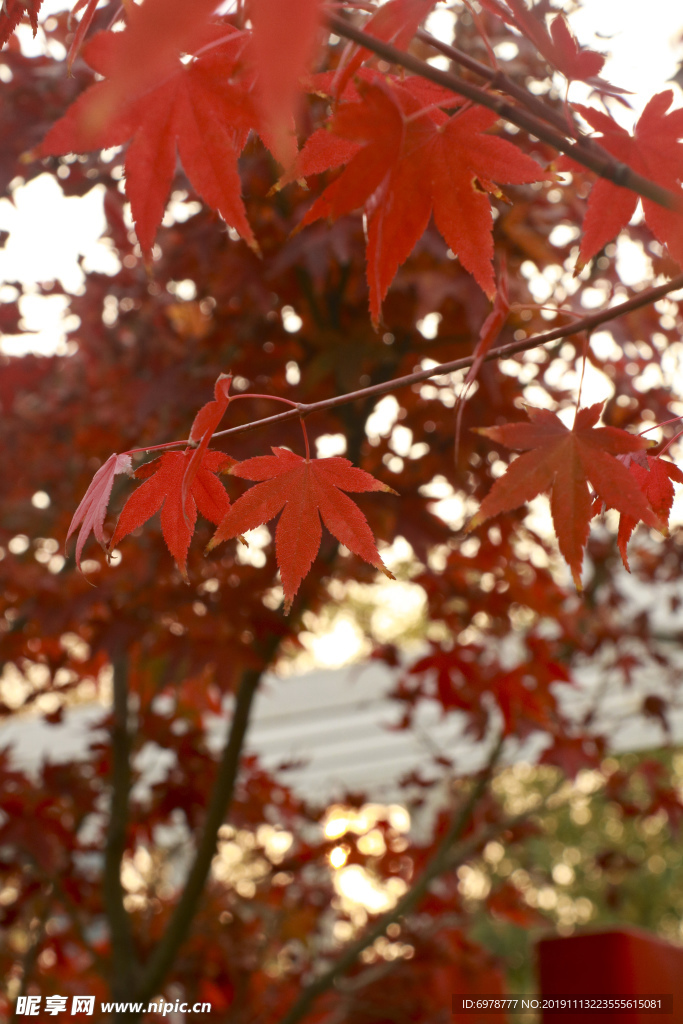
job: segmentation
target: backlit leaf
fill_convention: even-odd
[[[79,567],[82,551],[88,536],[91,531],[102,547],[107,548],[103,532],[104,520],[115,476],[121,473],[129,473],[132,469],[131,457],[127,454],[112,454],[94,476],[70,523],[66,538],[67,544],[71,534],[81,525],[76,547],[76,560]]]
[[[224,453],[210,450],[205,452],[183,507],[182,496],[183,479],[194,452],[188,448],[183,453],[169,452],[140,467],[134,474],[137,479],[145,481],[128,500],[122,511],[109,547],[113,548],[127,535],[150,519],[157,511],[161,510],[161,526],[165,542],[183,577],[187,581],[187,555],[199,510],[205,518],[216,524],[224,518],[230,506],[227,493],[215,474],[226,469],[235,461]]]
[[[632,136],[609,116],[595,109],[579,105],[574,107],[599,134],[598,141],[605,150],[643,176],[680,196],[683,204],[683,190],[680,183],[683,176],[683,107],[669,111],[673,98],[673,90],[666,90],[653,97],[647,104],[636,125]],[[577,265],[577,272],[627,225],[638,205],[639,197],[633,192],[600,178],[592,188],[583,225],[583,233]],[[657,239],[667,246],[672,257],[683,265],[683,215],[643,198],[642,205],[646,223]]]
[[[93,68],[108,78],[91,86],[52,128],[41,145],[42,155],[61,155],[130,143],[126,155],[126,189],[140,246],[147,255],[152,248],[176,170],[177,154],[194,189],[255,249],[256,242],[243,205],[237,161],[251,128],[258,128],[259,120],[251,95],[251,83],[235,74],[248,37],[228,26],[208,26],[202,36],[196,59],[187,64],[180,63],[178,52],[158,85],[151,85],[141,96],[118,87],[119,68],[130,59],[126,46],[127,32],[100,32],[85,46],[84,55]]]
[[[289,611],[294,597],[303,579],[309,571],[319,549],[322,536],[320,517],[331,533],[351,551],[393,578],[382,562],[366,519],[358,506],[342,492],[381,491],[397,493],[342,457],[307,460],[283,448],[272,448],[273,455],[256,457],[234,465],[230,471],[232,475],[259,482],[236,501],[220,524],[207,550],[211,550],[218,544],[264,524],[281,512],[276,532],[276,553],[285,596],[285,612]]]
[[[628,469],[655,513],[663,523],[668,523],[669,516],[674,498],[673,482],[683,483],[683,472],[674,464],[657,456],[644,456],[642,458],[629,460]],[[637,519],[622,512],[620,519],[618,534],[618,544],[624,565],[629,572],[630,570],[627,555],[627,544],[637,524]]]
[[[522,454],[510,464],[505,474],[496,481],[466,529],[471,530],[492,517],[513,510],[542,493],[549,493],[551,514],[561,553],[569,565],[577,588],[581,586],[580,575],[584,549],[593,512],[589,483],[604,503],[655,528],[661,528],[662,523],[630,472],[616,456],[649,448],[653,442],[614,427],[596,427],[603,403],[578,410],[573,428],[569,430],[554,412],[527,407],[528,423],[512,423],[497,427],[479,428],[477,432],[509,448],[522,450]]]
[[[323,132],[341,141],[337,154],[326,139],[332,167],[349,160],[343,172],[320,196],[305,215],[303,225],[324,217],[334,220],[361,208],[367,215],[367,268],[372,319],[377,324],[382,301],[400,265],[405,261],[427,227],[431,214],[448,245],[490,298],[495,295],[491,206],[487,193],[500,194],[493,182],[520,183],[537,181],[546,177],[539,165],[510,142],[486,133],[499,120],[494,112],[477,106],[450,117],[436,105],[425,108],[422,95],[414,95],[410,78],[403,84],[387,81],[359,84],[360,101],[342,103]],[[296,174],[303,176],[322,171],[321,132],[312,135],[297,161]],[[349,143],[359,148],[349,157]]]

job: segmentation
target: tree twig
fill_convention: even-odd
[[[358,390],[338,395],[312,403],[299,403],[297,408],[216,432],[212,438],[231,437],[264,427],[274,426],[305,415],[345,405],[351,402],[372,397],[378,397],[429,379],[470,367],[475,358],[471,355]],[[484,358],[486,362],[505,358],[556,340],[592,330],[601,325],[658,300],[673,291],[683,288],[683,273],[663,285],[645,290],[628,300],[558,328],[492,349]]]
[[[225,745],[194,859],[181,895],[175,907],[165,932],[143,972],[134,999],[142,1002],[149,1001],[159,990],[163,981],[190,929],[217,849],[218,831],[225,820],[231,805],[238,773],[241,753],[249,721],[251,709],[261,676],[260,670],[249,670],[244,672],[238,691]],[[275,639],[270,645],[272,654],[277,645]]]
[[[662,187],[635,172],[627,165],[619,161],[592,140],[586,146],[587,139],[568,139],[566,132],[560,132],[533,115],[511,104],[503,97],[489,92],[454,74],[442,71],[414,56],[357,28],[344,18],[330,13],[327,17],[328,28],[336,34],[357,43],[390,63],[395,64],[497,113],[499,117],[523,129],[603,177],[667,208],[679,211],[683,208],[682,197]]]
[[[499,69],[491,68],[455,47],[444,42],[423,29],[418,29],[417,38],[424,42],[454,62],[466,68],[487,81],[493,89],[505,93],[515,99],[543,122],[553,125],[561,133],[566,133],[569,127],[565,116],[515,82],[507,75]],[[583,144],[590,145],[591,139],[583,139]]]

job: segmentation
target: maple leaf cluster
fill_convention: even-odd
[[[0,45],[7,42],[18,25],[27,14],[35,37],[38,29],[38,16],[43,0],[4,0],[0,14]]]
[[[676,741],[683,546],[668,525],[683,470],[675,463],[680,391],[673,368],[681,335],[683,122],[674,92],[664,86],[635,118],[626,90],[604,78],[605,56],[580,44],[563,12],[544,0],[486,0],[458,11],[428,0],[329,5],[317,0],[241,0],[228,10],[212,0],[82,0],[38,23],[39,4],[6,0],[1,9],[0,183],[6,194],[46,173],[70,196],[102,195],[113,272],[97,273],[83,260],[84,287],[75,295],[48,281],[36,287],[66,306],[64,353],[0,357],[2,512],[0,519],[0,715],[41,727],[48,743],[88,710],[83,752],[22,767],[15,751],[0,751],[0,1017],[17,1017],[16,995],[90,994],[125,1001],[180,994],[234,1019],[360,1022],[388,1018],[438,1019],[454,992],[503,992],[526,929],[565,929],[568,886],[552,873],[567,849],[586,846],[596,923],[612,918],[623,877],[643,880],[626,837],[649,817],[669,840],[682,821],[680,780],[664,758],[615,762],[613,743]],[[283,681],[286,713],[254,720],[254,699],[279,688],[272,676],[331,624],[344,645],[350,619],[360,647],[392,677],[386,705],[377,703],[359,665],[326,705],[328,676]],[[399,902],[363,927],[336,874],[341,862]],[[0,289],[0,328],[18,334],[31,292],[18,280]],[[641,250],[649,278],[629,292],[611,244],[622,235]],[[573,825],[574,801],[558,805],[574,778],[598,787],[588,827]],[[423,832],[415,837],[377,794],[385,781],[422,817]],[[626,830],[621,844],[596,824],[601,799]],[[308,803],[307,787],[331,780],[336,809]],[[540,772],[502,767],[528,750],[542,751]],[[373,707],[399,736],[367,737]],[[547,885],[559,894],[555,910],[532,905],[534,891]],[[19,43],[29,25],[47,48],[29,58]],[[429,34],[433,10],[453,27],[450,42]],[[525,508],[541,494],[549,498],[549,525]],[[392,752],[410,742],[423,753],[408,766]],[[664,873],[663,916],[676,890]],[[355,949],[352,984],[337,984]],[[480,774],[471,765],[490,750],[490,765]]]
[[[299,224],[303,228],[322,218],[332,222],[363,209],[367,227],[366,261],[371,319],[376,327],[392,280],[433,221],[454,255],[496,306],[484,324],[465,387],[475,382],[481,364],[510,315],[505,270],[496,289],[491,196],[501,197],[500,184],[522,185],[557,178],[512,142],[490,132],[500,120],[497,111],[465,102],[463,97],[418,75],[400,76],[362,65],[371,52],[356,45],[346,50],[335,71],[308,76],[307,90],[334,103],[328,122],[309,135],[298,155],[293,147],[293,114],[299,81],[309,66],[321,25],[318,3],[302,1],[297,50],[284,59],[276,34],[283,29],[281,11],[265,0],[253,3],[251,32],[226,19],[206,19],[215,6],[209,2],[191,14],[174,6],[164,13],[169,22],[152,61],[141,61],[150,28],[160,22],[159,0],[129,10],[124,32],[97,32],[83,48],[83,58],[101,76],[49,131],[40,148],[41,155],[79,152],[128,143],[125,158],[126,192],[142,253],[149,255],[166,207],[178,155],[193,189],[257,251],[259,247],[242,199],[238,159],[253,132],[287,165],[278,187],[343,168],[310,205]],[[588,531],[590,502],[579,432],[574,428],[571,443],[558,444],[541,462],[526,455],[492,491],[470,528],[496,514],[513,509],[543,491],[549,492],[558,540],[577,584]],[[192,492],[200,466],[212,473],[226,467],[206,460],[209,431],[194,455],[162,457],[154,476],[116,530],[117,540],[137,527],[162,505],[164,536],[184,576],[195,504],[220,525],[214,544],[229,537],[225,509]],[[596,130],[605,151],[672,193],[681,191],[681,110],[666,114],[673,97],[669,90],[650,100],[631,137],[608,114],[578,104],[573,108]],[[547,27],[520,1],[489,0],[484,9],[525,34],[545,59],[571,81],[580,79],[609,92],[609,84],[598,77],[605,58],[580,48],[561,14]],[[637,485],[613,459],[641,444],[627,439],[601,447],[609,432],[593,431],[590,451],[604,468],[594,492],[628,519],[662,527]],[[603,180],[595,184],[588,203],[577,271],[629,221],[638,200],[633,192]],[[392,43],[408,43],[428,9],[426,4],[392,0],[366,23],[367,36]],[[674,258],[683,261],[681,217],[645,199],[645,221]],[[285,572],[287,607],[317,550],[315,525],[309,536],[310,552],[297,554]],[[491,428],[486,436],[517,448],[524,427]],[[381,567],[376,550],[354,534],[354,550]],[[88,516],[99,540],[102,536],[103,501]],[[294,507],[290,497],[278,536],[283,539]],[[275,483],[263,508],[276,509]],[[286,564],[284,540],[278,539],[280,569]],[[89,501],[79,508],[71,529],[84,518]],[[532,469],[524,486],[517,481],[527,463]],[[172,481],[182,480],[180,506]],[[89,24],[95,11],[90,5],[81,22]],[[456,450],[459,442],[462,406],[457,417]],[[576,169],[577,163],[564,157],[561,166]]]
[[[317,555],[321,541],[320,517],[339,542],[393,579],[381,560],[367,521],[357,505],[344,495],[343,491],[395,491],[341,457],[310,460],[283,448],[273,448],[273,456],[262,456],[238,463],[232,457],[207,447],[229,403],[230,375],[221,375],[216,382],[214,400],[205,404],[196,415],[188,439],[199,444],[180,453],[169,452],[135,470],[136,479],[145,481],[126,502],[108,546],[111,550],[123,539],[161,510],[161,528],[167,547],[187,583],[187,555],[199,511],[218,528],[206,551],[224,541],[238,536],[246,546],[242,533],[259,527],[280,514],[276,535],[276,549],[287,613],[294,597]],[[132,470],[131,453],[112,455],[96,473],[68,528],[67,539],[80,527],[75,556],[79,567],[82,550],[90,531],[104,548],[103,524],[116,474]],[[227,472],[248,480],[262,481],[231,505],[227,493],[216,475]]]
[[[455,98],[441,90],[426,89],[418,77],[388,85],[379,78],[359,85],[357,97],[341,104],[329,124],[308,139],[291,174],[306,177],[346,162],[348,166],[307,211],[302,223],[308,224],[321,217],[335,219],[362,206],[366,209],[368,228],[367,256],[371,314],[375,323],[379,320],[381,304],[396,273],[426,229],[431,215],[446,242],[489,297],[495,295],[491,206],[487,193],[500,194],[497,184],[537,182],[543,175],[539,165],[509,142],[484,133],[498,121],[495,113],[477,107],[448,116],[440,106],[453,106]]]
[[[218,527],[207,548],[207,553],[224,541],[238,537],[246,545],[243,535],[280,515],[276,533],[276,549],[287,613],[321,546],[321,519],[340,543],[393,579],[380,557],[365,517],[343,491],[396,491],[339,457],[310,460],[283,448],[273,448],[273,456],[261,456],[238,463],[231,457],[207,447],[229,403],[230,376],[221,375],[216,382],[214,400],[205,404],[194,419],[189,440],[199,444],[180,453],[167,453],[135,470],[136,479],[146,481],[125,504],[109,544],[110,550],[160,510],[163,539],[187,583],[187,552],[199,512]],[[576,586],[581,588],[581,567],[591,518],[606,507],[620,511],[619,547],[627,569],[626,545],[638,521],[660,530],[665,530],[674,497],[672,481],[683,482],[683,472],[661,458],[634,459],[655,443],[614,427],[595,427],[604,404],[577,410],[572,431],[551,411],[527,408],[530,423],[475,429],[492,440],[523,452],[494,485],[467,527],[470,532],[494,516],[509,512],[547,491],[559,548],[570,567]],[[105,548],[103,526],[115,476],[132,469],[131,453],[112,455],[95,475],[68,528],[67,539],[80,527],[76,550],[77,564],[90,531]],[[222,472],[259,483],[231,505],[227,493],[216,477]]]

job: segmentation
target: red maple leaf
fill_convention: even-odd
[[[627,91],[611,84],[598,76],[605,63],[605,56],[579,44],[563,14],[557,14],[553,20],[548,31],[545,24],[543,5],[539,4],[540,16],[528,8],[524,0],[505,0],[506,6],[499,0],[481,0],[483,6],[514,27],[530,40],[550,65],[562,73],[570,82],[578,80],[591,85],[599,92],[613,95],[622,94]]]
[[[603,79],[597,78],[605,63],[605,56],[588,48],[580,46],[565,18],[562,14],[558,14],[553,20],[550,26],[550,38],[552,42],[552,51],[548,47],[550,60],[565,76],[570,81],[579,80],[613,88]]]
[[[41,155],[60,155],[130,143],[125,160],[127,194],[140,246],[146,254],[151,250],[176,170],[176,151],[189,180],[199,195],[253,247],[257,246],[243,206],[237,160],[251,129],[258,128],[259,118],[251,97],[249,75],[242,76],[240,60],[249,36],[226,25],[205,26],[201,41],[194,46],[195,59],[183,65],[177,53],[156,87],[144,77],[138,85],[148,87],[141,94],[120,89],[121,68],[131,64],[129,32],[100,32],[85,46],[84,55],[90,65],[107,79],[90,87],[49,131],[40,148]]]
[[[504,255],[501,261],[500,277],[493,308],[482,325],[477,343],[474,350],[472,363],[463,382],[461,393],[457,396],[456,405],[457,410],[456,415],[455,450],[457,456],[459,449],[460,431],[464,407],[470,385],[475,381],[487,354],[500,334],[509,314],[510,309],[507,267]]]
[[[113,453],[95,474],[83,498],[73,516],[67,534],[65,544],[67,544],[71,535],[81,525],[76,547],[76,561],[79,568],[82,551],[91,530],[102,547],[107,548],[103,532],[103,525],[115,475],[128,472],[133,468],[130,454],[119,454]]]
[[[320,517],[333,535],[351,551],[394,579],[382,562],[366,519],[358,507],[343,491],[359,492],[374,491],[397,492],[341,457],[307,460],[284,448],[272,448],[273,455],[255,457],[231,466],[231,474],[248,480],[261,481],[240,497],[222,520],[207,549],[266,523],[281,512],[276,532],[276,556],[281,575],[287,613],[302,581],[309,571],[319,549],[322,537]]]
[[[526,407],[530,423],[516,423],[487,428],[476,428],[477,432],[509,448],[522,450],[522,454],[510,464],[505,474],[496,481],[466,529],[471,530],[493,516],[513,510],[542,493],[549,492],[551,514],[561,553],[569,565],[576,585],[580,589],[580,572],[593,511],[589,482],[600,499],[607,505],[660,530],[662,523],[651,507],[634,477],[616,456],[651,447],[652,442],[615,427],[596,427],[604,402],[577,411],[573,429],[569,430],[552,411]]]
[[[226,410],[230,400],[229,394],[232,378],[231,374],[220,374],[215,383],[214,390],[214,400],[208,402],[197,412],[190,431],[190,441],[199,442],[187,463],[181,486],[181,508],[186,509],[187,501],[197,474],[201,467],[211,439],[219,424]]]
[[[396,273],[426,229],[432,212],[437,226],[449,246],[491,299],[495,293],[491,206],[487,193],[501,194],[494,182],[525,183],[548,178],[536,162],[508,141],[485,133],[498,120],[496,113],[478,106],[450,116],[439,108],[424,109],[423,97],[414,95],[410,78],[404,84],[384,79],[358,85],[361,101],[342,103],[326,127],[313,134],[299,155],[294,176],[304,176],[347,163],[346,168],[313,204],[303,219],[304,226],[323,216],[334,220],[363,207],[368,221],[367,264],[371,312],[374,323],[378,323],[381,303]]]
[[[415,34],[420,24],[434,7],[434,0],[387,0],[368,20],[363,27],[364,32],[374,37],[390,43],[400,49],[406,48]],[[334,93],[337,97],[343,92],[346,84],[360,67],[364,60],[371,56],[370,51],[354,43],[349,43],[345,49],[334,76]]]
[[[481,692],[485,687],[485,672],[483,667],[482,648],[477,645],[457,645],[449,650],[444,650],[440,645],[432,643],[432,652],[415,662],[408,671],[409,676],[421,676],[428,672],[434,672],[435,691],[434,696],[439,702],[444,713],[453,709],[469,711],[481,704]]]
[[[191,54],[204,41],[207,30],[206,19],[218,5],[217,0],[193,0],[192,5],[183,0],[146,0],[143,4],[124,3],[116,16],[124,13],[126,25],[125,31],[116,33],[116,42],[106,72],[107,82],[104,89],[98,92],[99,112],[104,119],[130,99],[142,96],[175,71],[179,53]],[[85,6],[85,11],[75,37],[84,36],[94,13],[92,1],[78,0],[71,11],[71,18]],[[104,37],[112,33],[100,33]],[[225,32],[225,26],[218,30]]]
[[[575,109],[601,134],[598,140],[603,148],[638,173],[672,192],[679,194],[683,204],[683,191],[680,184],[683,172],[683,107],[667,112],[673,100],[673,90],[667,90],[653,97],[647,104],[636,125],[632,136],[608,115],[589,107],[574,105]],[[636,209],[640,198],[633,192],[601,178],[594,184],[589,199],[583,226],[583,236],[576,268],[577,272],[627,225]],[[683,266],[683,215],[644,198],[642,204],[646,223],[657,239],[667,246],[672,257]]]
[[[674,498],[673,481],[683,484],[683,472],[674,464],[657,456],[643,456],[628,460],[628,469],[655,513],[663,523],[668,523],[669,516]],[[622,512],[620,519],[618,533],[618,544],[624,565],[630,572],[627,555],[627,544],[637,524],[637,519]]]
[[[228,495],[215,474],[225,470],[235,461],[224,453],[211,450],[205,451],[201,463],[197,470],[183,506],[182,487],[185,474],[195,452],[189,447],[183,453],[169,452],[140,467],[134,474],[137,479],[145,481],[128,500],[121,513],[109,546],[110,551],[128,534],[143,524],[161,508],[161,526],[164,540],[184,579],[188,581],[186,566],[188,550],[196,522],[198,509],[205,518],[217,525],[223,520],[230,507]]]
[[[574,779],[580,770],[587,768],[598,769],[605,755],[605,743],[604,738],[600,736],[568,735],[566,729],[562,729],[553,736],[551,746],[545,749],[540,758],[539,763],[554,765],[560,768],[569,779]]]
[[[253,53],[258,72],[257,92],[266,121],[273,135],[273,147],[276,154],[285,166],[289,166],[296,155],[297,147],[292,114],[301,90],[301,80],[311,64],[320,24],[321,0],[249,0],[249,15],[253,25]]]
[[[495,680],[495,697],[503,716],[505,733],[522,738],[540,728],[553,733],[557,731],[558,716],[556,695],[551,688],[551,684],[559,682],[569,684],[571,680],[566,666],[559,662],[555,656],[552,643],[537,637],[530,636],[526,639],[531,657],[511,670],[499,672]]]
[[[28,14],[35,38],[37,32],[38,24],[37,17],[42,4],[43,0],[2,0],[0,7],[0,46],[7,42],[13,32],[24,16]]]

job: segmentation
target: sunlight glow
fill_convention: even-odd
[[[328,860],[331,867],[335,869],[339,869],[345,865],[349,855],[349,849],[343,846],[336,846],[329,852]]]
[[[105,191],[104,186],[96,185],[82,197],[65,197],[55,177],[45,173],[13,191],[13,204],[6,199],[0,200],[0,227],[10,232],[6,245],[0,253],[0,277],[7,282],[16,280],[31,284],[58,280],[65,290],[77,293],[82,289],[85,279],[84,270],[112,274],[118,272],[120,264],[113,251],[100,238],[105,229],[103,203]],[[83,257],[83,271],[79,265],[79,257]]]
[[[677,71],[676,48],[680,49],[683,14],[680,5],[669,0],[650,0],[647,6],[647,16],[643,18],[643,6],[641,0],[584,0],[583,5],[571,13],[570,22],[580,42],[609,55],[602,74],[610,82],[635,92],[627,98],[634,110],[640,112],[650,97],[665,88],[674,88],[676,94],[674,102],[679,106],[683,97],[680,87],[669,81]],[[570,95],[572,100],[584,102],[591,90],[580,83],[573,83]],[[630,127],[631,114],[617,103],[610,103],[611,110],[622,124]]]
[[[395,906],[398,900],[407,890],[407,884],[403,879],[396,877],[389,878],[383,885],[373,879],[368,871],[359,865],[350,865],[340,869],[333,877],[334,888],[342,899],[342,904],[361,904],[373,913],[381,913]]]
[[[363,835],[372,830],[380,819],[386,818],[394,830],[403,833],[408,832],[411,824],[410,814],[405,808],[397,804],[388,805],[374,804],[365,804],[358,811],[336,803],[327,808],[323,826],[324,836],[329,839],[339,838],[348,832]]]
[[[320,667],[333,668],[340,667],[356,659],[360,654],[364,645],[364,639],[363,634],[358,625],[350,618],[342,615],[336,618],[331,629],[323,633],[308,633],[305,642],[306,646],[314,656],[315,664]]]

